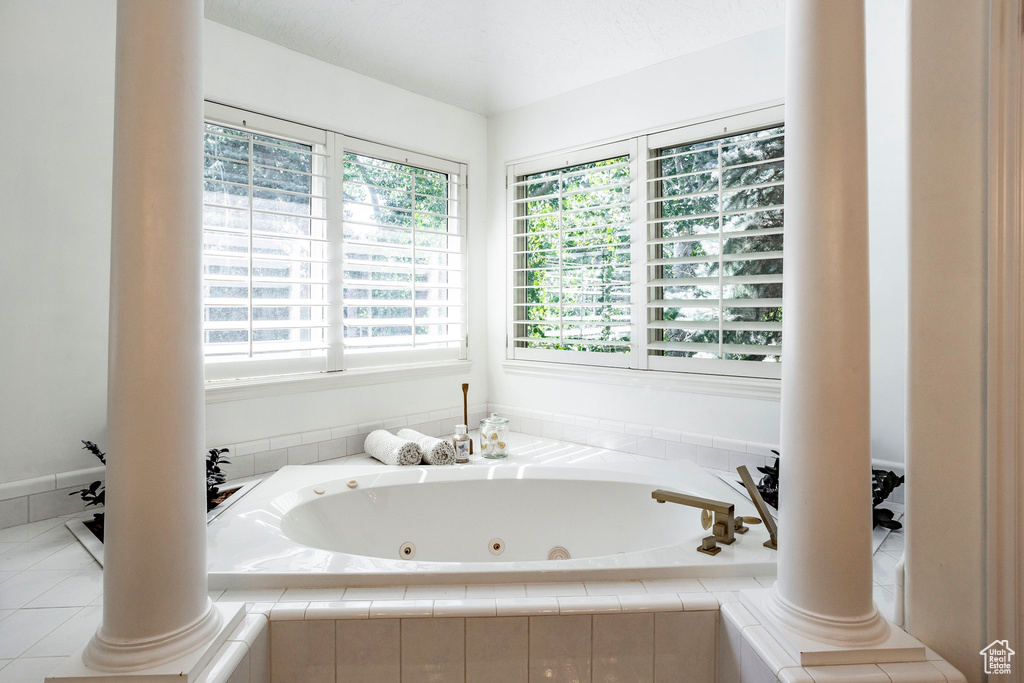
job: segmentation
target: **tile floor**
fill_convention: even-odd
[[[92,510],[0,530],[0,683],[39,683],[63,659],[79,649],[94,632],[100,620],[102,608],[102,569],[67,529],[64,522],[74,517],[91,518]],[[210,591],[213,600],[252,602],[257,610],[268,612],[278,603],[315,602],[341,600],[451,599],[449,598],[543,596],[555,589],[559,596],[638,592],[639,586],[618,587],[616,582],[554,586],[511,584],[500,586],[422,586],[305,590],[291,589]],[[892,619],[894,602],[895,566],[903,551],[903,532],[889,533],[874,556],[874,597],[882,613]],[[517,456],[547,461],[565,458],[572,462],[587,457],[616,460],[640,457],[591,447],[567,449],[555,440],[514,434]],[[733,580],[685,581],[687,592],[708,591],[722,602],[735,599]],[[365,457],[353,456],[333,462],[365,462]],[[770,586],[771,578],[761,578],[759,583]]]

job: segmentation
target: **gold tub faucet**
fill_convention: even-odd
[[[706,554],[714,555],[722,550],[717,547],[717,543],[728,545],[735,541],[734,531],[736,527],[734,516],[734,504],[668,490],[659,489],[652,492],[652,498],[661,503],[670,502],[703,510],[702,520],[706,528],[711,527],[713,535],[703,539],[702,544],[697,550]],[[713,512],[713,525],[709,524]]]

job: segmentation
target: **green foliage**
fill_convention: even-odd
[[[528,345],[538,348],[615,353],[629,352],[630,296],[629,174],[628,157],[618,157],[536,174],[525,177],[520,220],[525,247],[525,288],[522,303],[527,304],[526,323],[522,335],[536,339]],[[604,345],[594,342],[618,342]]]
[[[249,355],[249,344],[269,344],[312,340],[322,332],[307,325],[318,308],[280,304],[281,300],[317,302],[323,298],[322,287],[301,280],[321,280],[319,260],[323,255],[322,243],[301,238],[323,238],[322,222],[311,219],[323,216],[323,201],[314,198],[322,181],[318,177],[312,146],[207,123],[205,131],[204,162],[204,298],[218,301],[204,307],[205,320],[219,324],[203,333],[206,345]],[[281,325],[260,329],[258,323],[266,321],[296,321],[293,326]],[[249,276],[268,280],[248,282]]]
[[[448,293],[444,286],[455,283],[461,240],[450,204],[452,198],[448,174],[349,152],[344,155],[344,198],[345,280],[344,335],[346,339],[373,337],[396,338],[395,345],[408,345],[413,334],[443,337],[448,334]],[[351,324],[359,320],[374,321],[373,325]]]
[[[658,150],[657,182],[652,183],[654,280],[676,281],[655,289],[653,298],[668,302],[657,312],[664,324],[654,340],[691,344],[695,350],[658,350],[665,355],[754,360],[779,360],[770,347],[781,344],[781,281],[783,244],[784,140],[781,127]],[[630,185],[629,157],[620,157],[528,175],[517,180],[516,248],[522,270],[517,303],[521,308],[516,336],[531,339],[522,345],[535,348],[620,352],[629,352],[631,310]],[[719,345],[767,347],[764,353],[735,353]]]
[[[778,359],[770,353],[719,354],[715,349],[719,344],[769,346],[781,344],[780,329],[758,329],[758,323],[781,323],[782,313],[780,305],[749,306],[744,299],[782,299],[782,283],[775,282],[758,283],[759,276],[782,275],[783,234],[741,234],[746,231],[782,228],[784,221],[783,209],[772,209],[783,204],[784,142],[779,128],[659,150],[659,177],[659,237],[670,238],[655,247],[655,258],[668,260],[657,267],[657,279],[693,280],[689,283],[666,286],[655,297],[677,303],[662,309],[662,320],[681,323],[662,331],[660,340],[705,345],[694,351],[663,351],[664,355],[752,360]],[[737,276],[753,276],[740,284],[719,279]],[[739,329],[720,329],[720,324],[740,323]],[[751,187],[767,183],[781,183],[764,187]]]

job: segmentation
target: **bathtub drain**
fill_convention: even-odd
[[[570,559],[570,555],[569,551],[565,548],[560,546],[556,546],[550,550],[548,557],[549,560],[566,560]]]
[[[496,556],[502,554],[505,548],[505,545],[502,539],[496,538],[490,540],[488,546],[489,550],[492,554]]]
[[[410,542],[406,542],[401,545],[399,551],[399,557],[402,559],[411,559],[415,556],[416,548],[414,544]]]

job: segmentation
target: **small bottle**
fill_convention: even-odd
[[[455,461],[458,464],[469,462],[469,455],[471,440],[467,433],[467,425],[461,424],[456,426],[453,440],[456,456]]]

